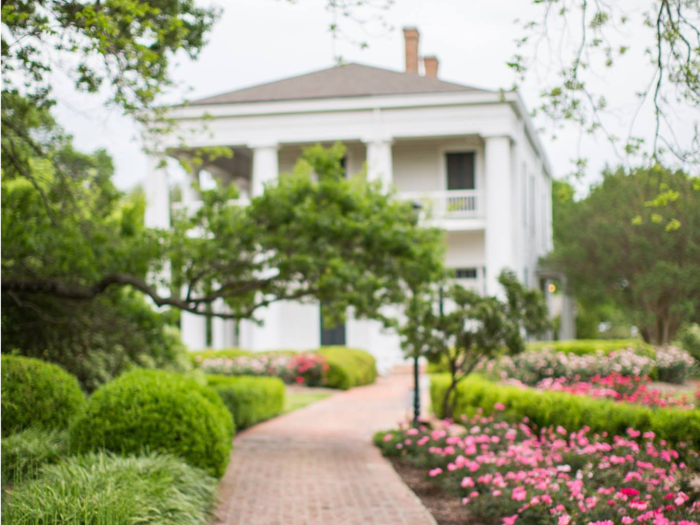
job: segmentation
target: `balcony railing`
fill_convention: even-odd
[[[422,205],[425,216],[436,220],[445,219],[460,219],[477,218],[482,217],[482,199],[481,192],[476,190],[453,190],[449,191],[419,192],[402,192],[398,194],[401,199],[415,201]]]

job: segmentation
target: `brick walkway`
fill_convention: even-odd
[[[221,505],[218,511],[220,525],[435,525],[434,519],[371,443],[373,432],[391,427],[409,415],[411,379],[409,375],[393,375],[378,380],[376,384],[341,393],[292,413],[259,425],[236,436],[230,467],[221,485]]]

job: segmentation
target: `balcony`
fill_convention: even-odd
[[[422,208],[421,214],[426,221],[449,230],[473,229],[482,228],[484,215],[483,210],[483,196],[481,191],[475,190],[453,190],[449,191],[417,192],[399,192],[398,197],[403,200],[407,200],[421,204]]]

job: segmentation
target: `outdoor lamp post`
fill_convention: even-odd
[[[418,427],[419,423],[421,407],[420,404],[420,391],[419,356],[417,351],[414,356],[413,371],[413,389],[414,397],[413,401],[414,407],[413,413],[414,411],[413,423],[414,427]],[[420,211],[422,207],[421,203],[415,200],[412,205],[418,219],[420,215]]]

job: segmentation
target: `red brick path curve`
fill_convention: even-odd
[[[389,428],[409,415],[411,379],[409,375],[391,375],[380,379],[375,384],[341,393],[307,407],[256,426],[236,436],[230,466],[221,485],[221,504],[218,510],[219,525],[434,525],[434,519],[371,443],[373,432]]]

